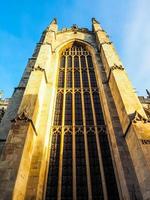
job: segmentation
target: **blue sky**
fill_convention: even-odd
[[[0,81],[0,90],[4,91],[6,97],[10,97],[15,87],[17,86],[27,62],[28,58],[31,56],[36,44],[39,40],[42,32],[55,16],[58,20],[59,28],[72,26],[72,24],[76,24],[80,27],[86,27],[91,29],[91,18],[94,17],[100,22],[102,26],[107,32],[114,44],[124,64],[130,79],[136,89],[138,95],[146,95],[145,90],[146,88],[150,89],[150,0],[79,0],[52,0],[8,0],[3,2],[2,0],[0,9],[1,13],[0,20],[0,72],[1,76]]]

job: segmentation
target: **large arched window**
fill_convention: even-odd
[[[54,121],[51,134],[53,134],[51,151],[50,155],[49,170],[46,194],[46,200],[51,199],[57,199],[58,196],[65,200],[70,200],[75,197],[80,200],[87,200],[91,195],[94,200],[104,199],[104,191],[107,191],[108,199],[118,199],[118,192],[114,172],[109,145],[108,138],[103,117],[99,93],[100,89],[97,83],[95,69],[91,55],[84,45],[75,42],[67,48],[63,50],[60,56],[59,68],[58,87],[55,110]]]

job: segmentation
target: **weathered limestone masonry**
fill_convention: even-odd
[[[85,46],[91,54],[95,68],[96,77],[100,93],[100,97],[106,126],[109,138],[109,142],[117,184],[120,199],[126,200],[131,199],[150,199],[150,145],[148,145],[150,140],[150,123],[137,96],[134,91],[121,62],[115,51],[113,46],[105,32],[94,18],[92,20],[93,30],[90,31],[84,28],[80,29],[75,25],[70,29],[63,29],[58,32],[57,22],[55,18],[50,25],[43,33],[39,43],[37,45],[33,56],[29,61],[19,85],[15,90],[10,104],[0,126],[0,140],[6,140],[2,153],[0,163],[0,200],[22,200],[24,199],[29,200],[34,199],[41,200],[45,199],[48,172],[52,137],[50,133],[51,126],[53,125],[54,111],[56,99],[59,62],[60,52],[67,47],[76,42]],[[61,199],[61,175],[60,178],[58,199]],[[76,186],[74,186],[74,200],[76,196]],[[59,176],[62,174],[62,166],[60,166]],[[102,183],[105,188],[105,176]],[[104,199],[108,199],[106,193]],[[102,188],[106,191],[108,189]],[[75,172],[75,167],[73,173]]]
[[[45,109],[47,114],[50,110],[49,107],[53,108],[51,104],[50,99],[53,103],[54,91],[55,87],[53,77],[55,68],[50,68],[51,62],[51,58],[52,50],[50,47],[53,40],[55,36],[55,30],[57,30],[57,26],[55,20],[44,34],[35,63],[27,84],[17,115],[12,121],[11,119],[12,124],[9,133],[2,155],[0,165],[1,182],[0,183],[0,199],[24,199],[29,173],[31,166],[31,161],[33,164],[35,155],[36,144],[39,142],[41,134],[44,134],[42,140],[44,140],[46,136],[47,130],[49,131],[50,127],[50,123],[48,121],[51,115],[45,115]],[[43,151],[42,146],[42,141],[38,148],[38,152]],[[36,165],[40,165],[40,159],[41,158],[37,159]],[[34,173],[34,177],[36,177],[36,169],[31,173]],[[47,40],[47,35],[49,35],[50,40]],[[35,180],[32,181],[35,182]]]
[[[93,18],[93,29],[96,34],[96,39],[99,46],[99,49],[104,68],[107,75],[107,81],[103,84],[109,84],[111,91],[117,110],[118,114],[122,127],[125,140],[126,140],[131,157],[136,173],[140,186],[141,191],[142,193],[143,199],[150,199],[150,161],[149,163],[150,157],[150,145],[142,145],[142,140],[150,140],[150,121],[148,120],[143,108],[129,81],[123,66],[113,46],[105,32],[100,26],[100,24]]]

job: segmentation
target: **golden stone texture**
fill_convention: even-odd
[[[25,199],[29,200],[34,199],[40,200],[44,199],[46,187],[46,181],[51,143],[50,128],[52,124],[54,115],[54,107],[56,98],[59,58],[60,52],[65,48],[75,41],[82,43],[87,46],[92,55],[94,63],[96,67],[96,76],[98,84],[101,90],[100,95],[104,116],[110,139],[110,145],[120,199],[135,199],[135,193],[137,199],[150,199],[150,144],[145,145],[140,141],[145,140],[150,140],[150,123],[137,96],[134,91],[123,66],[113,46],[108,37],[99,24],[94,18],[92,21],[93,31],[89,31],[75,27],[71,29],[67,29],[58,31],[56,18],[54,19],[47,29],[43,33],[40,42],[38,43],[32,58],[29,61],[18,87],[14,92],[11,102],[0,126],[0,131],[1,139],[7,139],[1,155],[0,166],[0,199],[5,200],[13,199],[16,200],[21,200]]]

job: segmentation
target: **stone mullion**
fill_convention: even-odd
[[[72,124],[73,126],[72,131],[73,131],[72,138],[72,157],[73,173],[73,183],[72,181],[73,187],[73,199],[76,200],[76,148],[75,143],[76,145],[75,138],[76,140],[75,135],[75,93],[74,78],[74,56],[72,56]]]
[[[63,102],[62,117],[62,130],[61,135],[60,150],[59,166],[58,182],[57,196],[57,200],[61,200],[61,196],[62,182],[62,176],[63,160],[63,156],[64,140],[64,134],[65,118],[65,109],[66,93],[66,89],[67,73],[67,57],[66,55],[65,64],[65,69],[64,84],[64,89]]]
[[[104,197],[105,200],[108,199],[107,192],[107,190],[105,178],[103,165],[102,156],[101,149],[98,136],[98,130],[97,126],[96,115],[94,106],[94,102],[93,97],[91,84],[89,71],[87,59],[87,56],[85,56],[86,63],[87,69],[88,80],[90,92],[91,103],[92,107],[93,118],[95,130],[96,141],[98,153],[99,162],[100,168],[100,172],[101,176],[102,184],[103,189]]]
[[[88,199],[91,200],[92,198],[92,192],[91,183],[90,168],[89,162],[88,147],[87,139],[86,130],[86,122],[85,111],[84,96],[83,86],[82,75],[81,62],[80,57],[79,55],[79,60],[80,76],[81,92],[82,106],[83,120],[84,136],[85,153],[86,167],[87,178],[88,194]]]

